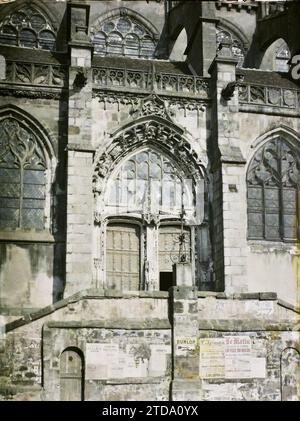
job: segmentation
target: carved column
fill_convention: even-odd
[[[93,203],[92,180],[93,149],[92,145],[91,130],[92,77],[91,60],[92,46],[88,35],[89,15],[89,8],[88,4],[68,3],[68,19],[69,51],[71,64],[69,68],[69,108],[68,131],[68,169],[67,212],[67,244],[66,267],[66,280],[65,297],[86,288],[90,288],[92,284],[92,272],[93,268],[92,255]]]
[[[147,222],[145,226],[145,270],[144,268],[145,276],[145,290],[152,291],[156,291],[160,289],[159,280],[159,264],[158,251],[159,221],[158,217],[149,214]]]
[[[210,69],[212,77],[212,134],[208,149],[211,166],[212,189],[211,193],[212,199],[211,203],[214,225],[214,260],[216,272],[217,290],[224,290],[228,293],[247,291],[245,271],[246,271],[246,222],[247,218],[246,207],[246,194],[245,161],[240,150],[239,141],[238,94],[236,87],[236,78],[235,69],[237,60],[233,58],[230,40],[226,40]]]

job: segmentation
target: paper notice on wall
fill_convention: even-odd
[[[200,378],[205,379],[221,378],[232,379],[263,378],[266,376],[266,362],[265,358],[258,358],[253,354],[251,338],[245,335],[245,336],[239,335],[241,336],[227,336],[223,338],[210,338],[200,339],[199,343],[200,347]]]
[[[225,338],[225,378],[252,378],[252,367],[251,363],[252,359],[251,350],[251,338],[248,336],[229,336]]]
[[[177,356],[186,356],[191,353],[195,351],[197,344],[197,338],[193,337],[177,337],[175,340],[175,352]]]
[[[221,378],[225,377],[225,342],[223,338],[204,338],[199,340],[200,352],[200,378],[205,379]]]
[[[164,376],[167,368],[167,355],[171,353],[171,346],[166,345],[152,344],[151,346],[150,344],[151,354],[149,362],[149,376]]]
[[[252,378],[265,378],[266,376],[266,358],[262,357],[252,357],[251,364]]]
[[[124,369],[124,377],[146,377],[148,373],[148,369],[149,361],[147,358],[142,358],[136,350],[139,349],[137,345],[132,344],[126,346],[126,353],[125,357],[126,359]]]
[[[118,344],[104,343],[86,343],[86,379],[106,379],[112,377],[113,368],[117,365],[119,365],[119,348]]]
[[[249,301],[245,303],[245,308],[246,312],[253,314],[255,314],[258,316],[270,316],[274,314],[274,301],[255,301],[249,300]]]

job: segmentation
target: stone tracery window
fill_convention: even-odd
[[[242,42],[229,32],[227,30],[219,29],[217,32],[217,48],[219,48],[220,44],[225,41],[230,41],[232,45],[231,49],[234,57],[238,59],[237,67],[242,67],[244,62],[245,56],[245,50]]]
[[[109,205],[123,207],[128,210],[132,209],[136,211],[146,211],[150,208],[153,212],[164,211],[175,211],[180,212],[183,205],[187,206],[191,205],[188,201],[190,200],[184,189],[184,185],[182,180],[173,164],[164,156],[153,150],[147,149],[137,153],[125,161],[117,173],[110,182],[110,185],[107,200]]]
[[[120,16],[105,20],[101,25],[98,31],[94,36],[93,41],[96,54],[103,55],[121,55],[125,56],[149,58],[153,57],[156,44],[153,34],[141,23],[129,16]]]
[[[106,276],[104,283],[109,288],[121,290],[153,289],[153,279],[156,278],[154,289],[168,290],[172,283],[172,276],[173,264],[180,261],[191,262],[192,256],[191,246],[192,238],[191,229],[184,217],[188,215],[190,219],[194,214],[194,196],[191,180],[185,180],[182,171],[165,155],[150,147],[144,148],[128,156],[116,169],[108,181],[104,200],[105,206],[102,214],[107,215],[105,256]]]
[[[46,179],[45,175],[46,165],[46,160],[42,149],[39,144],[35,135],[30,129],[12,117],[9,117],[2,120],[0,124],[0,229],[35,229],[40,230],[44,229],[45,216],[44,218]]]
[[[277,50],[276,53],[275,64],[276,68],[275,70],[279,72],[283,72],[287,73],[289,70],[289,66],[288,62],[291,57],[290,51],[288,46],[284,41]]]
[[[299,193],[300,171],[300,156],[299,152],[283,139],[279,138],[269,141],[257,151],[252,160],[249,167],[247,176],[248,198],[248,235],[249,239],[259,239],[279,241],[294,241],[299,240]]]
[[[15,11],[1,21],[0,26],[0,43],[31,48],[39,48],[47,50],[53,50],[55,45],[56,37],[55,32],[52,26],[44,15],[44,14],[34,7],[27,5]]]

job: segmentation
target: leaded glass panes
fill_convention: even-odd
[[[19,42],[21,46],[30,47],[28,48],[33,48],[37,47],[37,39],[36,34],[32,31],[28,29],[24,29],[20,32],[19,36],[20,36]]]
[[[244,62],[245,56],[245,52],[244,48],[243,43],[227,30],[218,30],[217,33],[217,48],[219,48],[220,44],[223,42],[230,42],[232,46],[231,45],[232,55],[238,59],[237,67],[242,67]]]
[[[51,24],[49,23],[44,15],[34,7],[27,5],[3,19],[0,24],[0,43],[4,44],[15,45],[31,48],[39,48],[49,50],[53,50],[54,48],[56,38],[54,30]]]
[[[289,70],[289,65],[288,63],[291,57],[290,51],[287,44],[283,42],[278,49],[276,53],[276,68],[275,70],[279,72],[283,72],[287,73]]]
[[[4,119],[0,122],[0,229],[6,228],[14,229],[18,228],[27,229],[44,229],[45,190],[45,171],[46,167],[44,154],[34,134],[30,129],[13,118],[9,117]]]
[[[93,39],[95,53],[101,55],[122,55],[134,57],[142,57],[147,58],[153,57],[156,43],[152,33],[141,24],[136,22],[132,17],[117,17],[103,22]]]
[[[51,31],[47,30],[44,30],[40,32],[39,37],[39,44],[42,49],[51,50],[53,50],[55,42],[55,36]]]
[[[107,226],[106,238],[106,279],[107,287],[113,289],[125,291],[133,291],[139,289],[140,277],[140,231],[138,226],[127,224],[111,224]]]
[[[295,150],[282,138],[278,138],[268,142],[256,152],[250,164],[247,175],[248,197],[248,234],[249,238],[256,239],[294,241],[299,239],[299,200],[298,202],[300,175],[299,176],[300,163],[299,152]]]
[[[145,209],[152,209],[153,213],[159,210],[172,211],[181,211],[183,204],[186,206],[191,206],[185,193],[184,180],[179,176],[179,172],[173,164],[164,156],[152,150],[148,149],[134,155],[124,162],[119,170],[110,182],[107,194],[107,205],[128,208],[129,212],[135,210],[138,212],[145,211]]]
[[[13,45],[17,45],[18,43],[17,39],[18,33],[16,29],[12,26],[8,25],[4,25],[2,28],[0,36],[0,42],[1,40],[3,44]]]

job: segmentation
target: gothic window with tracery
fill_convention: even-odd
[[[29,5],[26,5],[7,16],[0,22],[0,43],[31,48],[39,48],[47,50],[53,50],[55,45],[56,37],[54,29],[42,12],[35,8]]]
[[[245,50],[242,42],[229,32],[225,30],[218,30],[217,33],[217,48],[218,50],[221,44],[221,43],[226,41],[231,43],[232,47],[231,48],[233,56],[238,59],[237,67],[242,67],[244,62],[245,56]]]
[[[174,162],[165,155],[150,147],[146,147],[131,155],[119,165],[108,181],[105,198],[105,212],[110,218],[106,230],[106,284],[109,288],[125,290],[136,290],[140,288],[148,288],[149,279],[153,278],[153,273],[149,274],[148,270],[153,272],[155,266],[159,276],[158,287],[162,290],[167,290],[172,284],[172,276],[173,264],[182,261],[191,262],[191,231],[185,218],[189,212],[189,217],[194,214],[193,189],[188,180]],[[157,247],[157,252],[149,251],[155,247]],[[134,221],[140,221],[140,225],[136,225]],[[145,265],[140,265],[141,258]],[[121,222],[113,222],[120,218]]]
[[[275,60],[276,64],[275,63],[276,68],[275,70],[279,72],[283,72],[287,73],[289,70],[289,66],[288,62],[291,57],[290,51],[287,44],[284,41],[277,50],[276,52],[276,56]]]
[[[185,191],[183,181],[174,165],[164,156],[150,149],[146,149],[134,155],[123,163],[120,169],[110,182],[107,199],[109,205],[117,206],[128,210],[145,211],[150,207],[152,212],[165,211],[174,211],[181,212],[183,204],[189,206],[189,198]]]
[[[299,206],[300,158],[299,151],[295,150],[291,145],[282,138],[269,141],[257,151],[252,159],[247,173],[248,203],[248,235],[249,239],[259,239],[279,241],[294,241],[299,240]]]
[[[7,117],[0,122],[0,229],[35,229],[40,230],[44,229],[45,187],[46,182],[45,178],[46,162],[43,151],[37,140],[35,134],[24,124],[11,117]]]
[[[121,55],[125,56],[149,58],[153,57],[156,44],[153,34],[142,24],[129,16],[123,17],[118,16],[114,18],[106,20],[102,23],[98,31],[94,36],[93,40],[95,53],[101,55]]]

